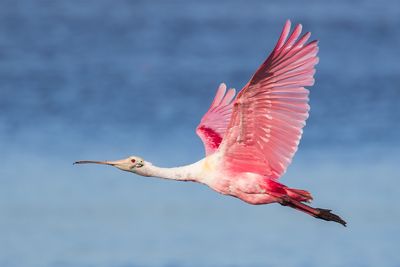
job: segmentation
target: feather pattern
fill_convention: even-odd
[[[250,80],[239,93],[234,102],[232,116],[219,150],[223,154],[224,168],[234,173],[251,172],[260,174],[271,179],[277,179],[284,173],[298,147],[304,125],[309,113],[308,97],[309,91],[303,87],[313,85],[314,81],[315,66],[318,62],[317,54],[318,50],[317,41],[307,42],[311,33],[305,34],[299,38],[302,28],[300,24],[296,26],[289,37],[291,23],[287,20],[280,37],[273,51]]]

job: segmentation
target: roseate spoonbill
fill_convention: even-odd
[[[278,181],[285,171],[297,149],[309,111],[308,98],[309,91],[303,86],[313,86],[314,80],[315,66],[318,62],[318,48],[316,40],[307,43],[310,36],[310,31],[301,36],[302,24],[297,25],[289,36],[291,23],[289,19],[285,24],[279,39],[271,54],[257,70],[251,79],[235,97],[235,89],[227,89],[225,84],[221,84],[209,109],[202,119],[196,131],[204,144],[206,157],[195,163],[181,167],[167,168],[158,167],[137,156],[131,156],[125,159],[114,161],[78,161],[74,164],[92,163],[110,165],[122,170],[145,176],[150,176],[174,180],[199,182],[222,194],[236,197],[250,204],[261,204],[278,203],[306,213],[316,218],[339,223],[346,227],[345,221],[327,209],[314,208],[303,203],[312,201],[311,193],[304,190],[289,188]]]

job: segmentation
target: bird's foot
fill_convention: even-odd
[[[331,213],[331,210],[327,209],[317,208],[315,209],[319,212],[313,216],[315,216],[317,218],[328,221],[333,221],[341,224],[346,227],[346,222],[341,218],[337,215],[333,213]]]

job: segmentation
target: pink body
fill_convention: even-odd
[[[186,166],[171,168],[162,168],[155,166],[149,162],[145,162],[144,167],[133,170],[140,175],[158,177],[183,181],[189,181],[198,182],[207,185],[212,189],[222,194],[233,196],[251,204],[267,204],[275,202],[279,202],[282,196],[289,196],[298,201],[308,201],[312,199],[309,193],[305,191],[289,188],[272,179],[260,174],[249,172],[241,172],[239,173],[230,171],[224,164],[222,153],[216,152],[197,162]]]

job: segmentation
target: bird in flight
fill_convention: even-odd
[[[233,196],[253,205],[276,203],[293,208],[320,219],[337,222],[346,227],[346,222],[328,209],[314,208],[305,204],[313,200],[309,191],[291,188],[279,182],[279,178],[284,174],[298,147],[304,125],[309,113],[308,97],[309,91],[303,86],[313,86],[314,80],[315,66],[318,62],[318,45],[316,40],[308,42],[311,34],[308,32],[301,36],[302,25],[298,24],[290,34],[291,23],[289,19],[285,24],[282,32],[273,51],[257,70],[250,80],[236,96],[235,89],[228,89],[222,82],[209,109],[202,119],[196,131],[204,144],[206,157],[195,163],[181,167],[167,168],[158,167],[138,156],[131,156],[125,159],[113,161],[78,161],[74,164],[92,163],[110,165],[122,170],[149,177],[156,177],[181,181],[189,181],[201,183],[222,194]]]

